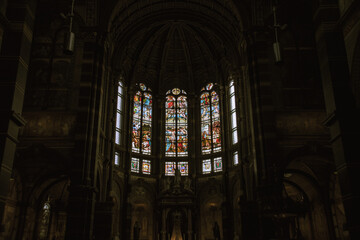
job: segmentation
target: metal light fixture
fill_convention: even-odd
[[[74,50],[75,38],[75,34],[72,30],[73,26],[74,8],[74,6],[75,0],[72,1],[71,11],[69,15],[70,20],[69,27],[69,32],[66,34],[65,39],[64,49],[64,53],[69,55],[73,54]]]

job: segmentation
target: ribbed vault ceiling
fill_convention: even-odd
[[[143,1],[128,0],[119,2],[114,11],[109,28],[115,47],[113,58],[113,67],[117,70],[132,84],[138,82],[144,82],[160,94],[173,87],[179,87],[189,92],[197,92],[206,82],[218,82],[228,75],[230,71],[240,66],[240,57],[238,53],[238,48],[242,38],[242,24],[237,6],[231,1],[210,0],[166,1],[153,0]]]

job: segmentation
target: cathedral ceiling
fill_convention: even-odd
[[[231,71],[240,66],[239,45],[242,39],[243,24],[239,12],[239,8],[231,1],[212,0],[165,1],[156,0],[150,1],[141,1],[130,0],[118,2],[110,19],[109,32],[115,48],[113,58],[113,67],[124,75],[125,79],[131,83],[144,82],[155,91],[159,90],[159,95],[173,87],[179,87],[190,92],[198,91],[206,82],[219,82],[228,76]]]

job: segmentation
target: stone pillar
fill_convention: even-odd
[[[9,189],[10,179],[12,172],[14,157],[16,148],[18,141],[18,133],[19,127],[23,126],[25,122],[21,115],[23,106],[23,102],[26,84],[33,32],[34,14],[36,6],[35,1],[27,1],[13,0],[6,4],[8,13],[6,17],[1,12],[0,17],[7,18],[8,24],[4,29],[0,58],[0,71],[2,75],[0,82],[0,94],[1,98],[0,103],[0,184],[0,219],[3,219],[5,205]],[[4,231],[2,223],[0,229],[0,240],[1,238],[1,232]],[[2,1],[3,5],[7,1]]]
[[[162,223],[161,236],[161,240],[166,240],[166,209],[162,209]]]
[[[78,38],[75,40],[83,42],[83,49],[75,49],[75,51],[83,51],[81,75],[79,86],[79,97],[75,138],[75,148],[72,164],[71,183],[69,189],[69,197],[67,223],[65,239],[73,239],[84,240],[93,239],[94,227],[94,218],[96,199],[96,183],[95,183],[97,171],[98,151],[100,125],[101,85],[103,73],[103,58],[104,54],[102,37],[95,32],[81,33],[86,36],[86,40]]]
[[[192,212],[190,208],[188,210],[188,240],[192,240],[192,231],[193,233],[192,228]]]
[[[112,201],[108,201],[104,202],[96,203],[95,212],[94,233],[95,239],[110,240],[112,239],[112,228],[113,220],[112,222],[113,214],[113,205],[114,205]]]
[[[328,116],[324,124],[330,128],[331,136],[331,143],[333,151],[336,169],[339,179],[346,218],[346,228],[349,232],[352,239],[360,239],[360,189],[358,185],[360,181],[360,153],[359,149],[360,143],[360,116],[359,111],[355,106],[355,102],[350,87],[350,82],[344,40],[341,29],[338,25],[339,19],[339,11],[337,2],[329,1],[322,1],[315,12],[314,18],[316,29],[316,41],[326,107],[326,111]]]

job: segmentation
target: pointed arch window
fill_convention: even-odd
[[[166,92],[165,113],[165,156],[170,157],[181,157],[188,156],[188,104],[187,100],[186,91],[175,88]]]
[[[201,148],[202,154],[209,154],[219,152],[221,151],[221,134],[220,111],[220,106],[219,97],[217,93],[214,89],[214,84],[208,83],[201,91],[200,99],[201,119]]]
[[[139,153],[147,155],[151,155],[152,121],[152,98],[151,89],[147,88],[144,84],[140,83],[139,86],[140,90],[136,92],[134,96],[133,107],[132,142],[132,152]]]
[[[121,136],[123,131],[122,127],[122,123],[124,114],[123,112],[124,94],[124,89],[123,84],[120,80],[118,83],[117,99],[116,118],[116,124],[115,139],[115,143],[119,145],[122,144],[121,141]]]
[[[234,82],[232,79],[229,83],[229,91],[230,109],[229,107],[230,112],[231,130],[231,134],[232,144],[236,144],[238,141],[238,134],[237,119],[236,104],[235,87]]]

